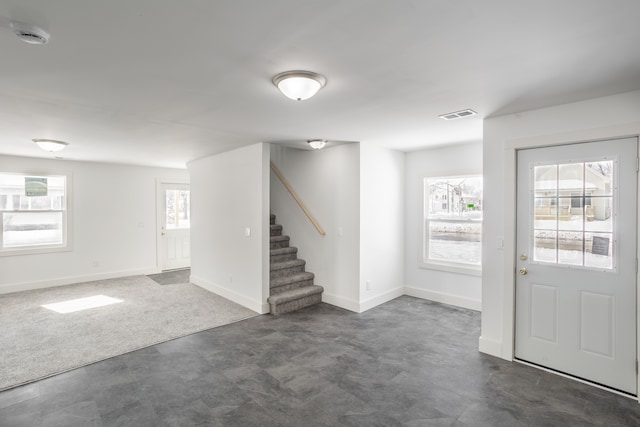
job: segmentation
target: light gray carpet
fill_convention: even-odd
[[[0,391],[144,347],[255,316],[254,312],[189,283],[160,285],[145,276],[128,277],[4,295],[0,295]],[[124,301],[120,303],[61,315],[40,306],[89,296],[103,295]]]

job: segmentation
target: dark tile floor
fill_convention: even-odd
[[[404,296],[360,315],[323,304],[278,317],[260,316],[133,352],[28,385],[0,393],[0,425],[5,426],[296,426],[585,426],[640,426],[640,405],[633,400],[529,367],[478,353],[479,313]]]
[[[190,274],[191,272],[190,268],[185,268],[187,269],[174,270],[146,276],[155,281],[159,284],[163,285],[172,284],[189,283]]]

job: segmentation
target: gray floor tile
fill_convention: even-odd
[[[640,426],[640,406],[637,401],[526,366],[481,354],[477,349],[480,321],[480,313],[409,297],[402,297],[359,315],[324,304],[277,317],[261,316],[136,351],[28,385],[0,393],[0,426],[81,425],[130,426],[395,426],[581,426],[585,425]]]

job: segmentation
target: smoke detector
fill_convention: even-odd
[[[44,44],[48,43],[50,36],[48,32],[38,27],[32,25],[17,21],[13,21],[9,24],[15,35],[23,41],[30,44],[44,45]]]

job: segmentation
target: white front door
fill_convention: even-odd
[[[160,188],[158,206],[160,210],[159,214],[160,222],[158,253],[159,253],[160,270],[170,270],[190,267],[190,197],[189,184],[175,184],[161,183]]]
[[[624,139],[523,150],[518,151],[516,295],[516,358],[631,394],[637,394],[636,354],[636,310],[637,138]]]

